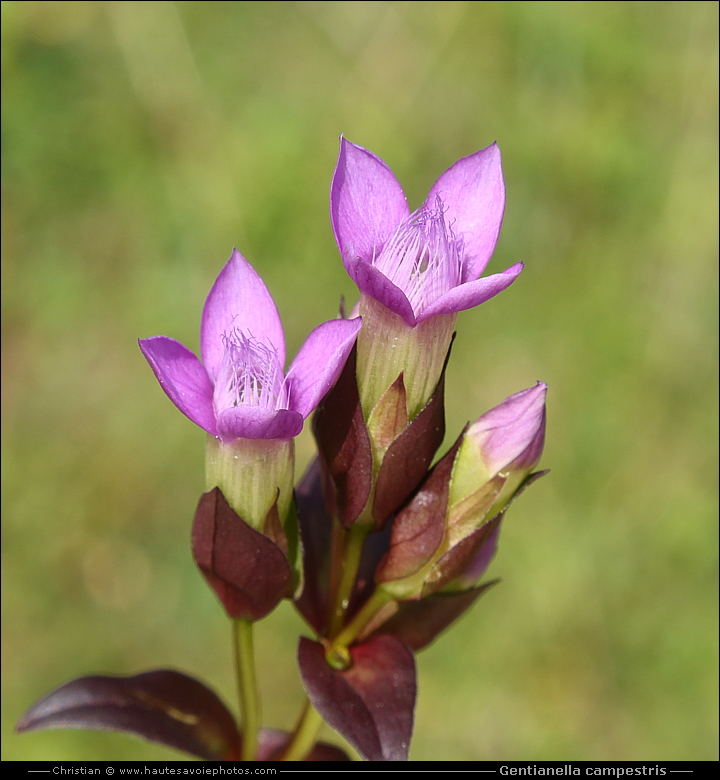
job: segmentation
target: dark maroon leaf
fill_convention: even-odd
[[[213,588],[229,616],[234,619],[257,620],[268,614],[286,594],[292,579],[292,570],[282,550],[272,541],[251,527],[229,506],[218,487],[202,495],[195,514],[192,537],[194,559],[209,584]]]
[[[444,393],[444,383],[445,369],[432,396],[426,405],[407,427],[390,445],[385,454],[376,479],[376,489],[373,504],[373,515],[378,527],[382,527],[390,515],[406,502],[423,478],[432,461],[434,455],[443,440],[445,432]]]
[[[257,760],[263,761],[281,760],[283,750],[290,740],[290,736],[288,732],[272,729],[262,729],[259,735],[258,743]],[[345,751],[338,747],[319,741],[313,748],[309,754],[305,757],[304,761],[347,761],[351,760]]]
[[[298,654],[298,662],[305,689],[312,704],[327,722],[340,733],[368,760],[383,760],[384,758],[376,725],[370,712],[359,693],[345,679],[343,673],[333,669],[326,663],[323,646],[301,636]]]
[[[296,502],[303,553],[304,584],[302,592],[295,602],[298,611],[320,636],[325,636],[329,612],[329,568],[332,537],[332,521],[327,513],[322,495],[319,462],[314,459],[296,488]],[[369,533],[365,541],[357,576],[347,613],[348,620],[360,609],[375,587],[374,573],[378,563],[388,549],[390,527],[386,526],[382,531]]]
[[[403,579],[412,575],[430,560],[442,541],[445,529],[450,477],[454,460],[464,435],[464,430],[449,452],[438,462],[411,501],[395,518],[391,533],[389,550],[377,568],[375,578],[378,583]]]
[[[479,596],[483,594],[500,580],[494,580],[476,588],[456,593],[436,593],[417,601],[408,601],[400,603],[397,611],[373,635],[385,634],[395,636],[416,652],[427,646],[442,632],[468,609]]]
[[[346,616],[347,623],[361,608],[374,591],[376,585],[374,576],[378,565],[388,551],[391,533],[391,524],[387,523],[381,530],[370,532],[366,537],[358,570],[352,594],[350,598]]]
[[[423,598],[439,590],[452,581],[457,580],[467,588],[480,579],[494,556],[496,551],[500,525],[508,509],[523,491],[549,471],[542,471],[528,475],[505,507],[496,516],[456,544],[433,565],[432,571],[426,580],[423,592]],[[488,495],[488,501],[492,504],[492,495]]]
[[[311,463],[296,488],[295,497],[301,543],[303,552],[303,590],[294,605],[308,622],[320,635],[324,635],[329,608],[328,601],[330,552],[332,535],[332,521],[327,513],[322,492],[319,460],[315,458]]]
[[[359,398],[355,374],[356,368],[356,347],[354,347],[337,382],[320,404],[313,418],[313,430],[317,443],[322,468],[327,508],[330,515],[338,518],[344,527],[350,527],[358,518],[367,504],[371,492],[373,463],[371,445]]]
[[[31,706],[22,717],[17,727],[18,732],[46,729],[71,728],[128,732],[208,760],[234,760],[238,758],[239,738],[234,719],[216,694],[196,679],[172,670],[157,670],[128,677],[93,676],[76,679],[60,687]]]
[[[480,543],[476,548],[470,561],[464,568],[458,582],[467,588],[474,587],[485,573],[496,553],[502,520],[504,513],[487,524],[487,528]]]
[[[543,470],[529,474],[521,484],[509,503],[508,506],[515,500],[531,485],[551,472],[548,468],[547,470]]]
[[[426,579],[423,589],[423,598],[439,590],[449,583],[463,575],[465,571],[475,563],[477,558],[484,553],[483,547],[489,544],[493,554],[495,549],[496,531],[504,513],[502,512],[460,541],[447,552],[432,566],[432,570]]]
[[[298,659],[303,682],[310,701],[326,721],[349,741],[366,760],[407,760],[413,724],[413,715],[416,693],[416,676],[414,659],[410,650],[397,638],[390,636],[380,636],[350,648],[352,665],[344,671],[335,670],[327,664],[323,646],[304,637],[300,640]]]

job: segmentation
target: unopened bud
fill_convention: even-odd
[[[547,385],[539,381],[535,386],[510,396],[497,406],[480,417],[467,431],[454,464],[450,489],[449,507],[450,513],[490,481],[498,479],[503,480],[503,485],[486,516],[489,520],[507,504],[523,481],[540,460],[544,444],[546,415],[545,404]]]

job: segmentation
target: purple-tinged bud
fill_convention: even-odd
[[[483,574],[494,554],[501,514],[540,459],[544,443],[546,384],[538,383],[534,387],[511,396],[481,417],[464,432],[456,444],[435,467],[412,500],[395,518],[388,553],[376,572],[376,580],[385,592],[398,600],[419,599],[439,590],[450,592],[471,587]]]
[[[539,381],[535,386],[510,396],[499,405],[480,417],[467,431],[454,464],[450,488],[449,513],[452,518],[454,510],[467,501],[483,486],[494,480],[503,481],[502,487],[486,515],[489,520],[505,506],[540,459],[544,446],[546,415],[545,404],[547,385]]]

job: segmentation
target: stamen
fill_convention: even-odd
[[[423,206],[408,217],[399,227],[372,262],[381,272],[405,293],[416,315],[443,294],[461,283],[462,261],[462,240],[455,236],[450,226],[445,223],[442,200],[437,196],[435,207]]]
[[[250,334],[246,334],[237,327],[223,334],[224,355],[215,385],[213,401],[217,415],[228,408],[241,405],[256,406],[274,410],[288,408],[288,400],[283,371],[276,349],[258,340]]]

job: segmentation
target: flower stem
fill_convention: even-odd
[[[253,622],[245,620],[233,620],[234,654],[239,698],[242,721],[242,735],[241,760],[248,761],[254,761],[256,757],[258,732],[259,728],[259,705],[255,672],[253,638]]]
[[[350,622],[333,640],[327,654],[331,655],[344,654],[343,652],[361,633],[370,621],[384,605],[393,599],[392,595],[378,587],[372,595]]]
[[[334,637],[342,628],[361,558],[364,541],[371,527],[367,525],[357,523],[349,529],[341,529],[344,544],[336,546],[334,552],[338,552],[338,547],[342,547],[342,572],[332,604],[332,612],[330,618],[330,637]]]
[[[308,700],[305,705],[291,739],[281,756],[280,760],[289,761],[303,760],[311,750],[317,739],[317,735],[323,722],[321,716]]]

